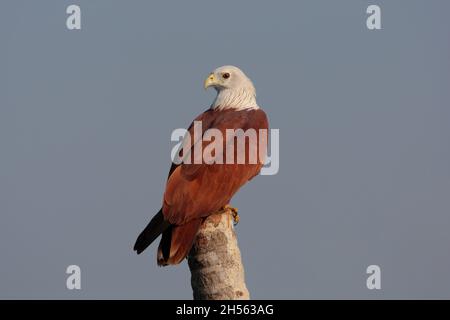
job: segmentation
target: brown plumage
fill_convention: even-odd
[[[145,250],[162,232],[162,237],[158,250],[157,259],[158,265],[178,264],[185,258],[191,248],[198,230],[204,218],[220,209],[229,203],[234,194],[248,181],[258,174],[265,160],[259,157],[258,148],[262,148],[261,154],[265,155],[268,141],[264,135],[261,145],[250,144],[246,138],[245,153],[245,164],[236,164],[237,154],[237,137],[232,137],[227,140],[226,129],[241,129],[245,131],[253,128],[257,134],[257,141],[259,141],[259,129],[268,129],[268,122],[265,112],[258,108],[239,109],[235,108],[212,108],[199,115],[194,121],[202,121],[202,137],[205,130],[213,128],[221,131],[223,139],[223,148],[214,155],[216,159],[223,155],[223,164],[214,163],[210,164],[195,164],[191,156],[191,164],[183,163],[179,165],[172,164],[167,181],[161,210],[155,216],[139,236],[134,247],[138,254]],[[192,123],[188,130],[191,138],[189,142],[192,153],[196,143],[203,143],[203,151],[212,141],[194,141],[194,129]],[[230,143],[234,138],[234,164],[226,164],[227,147]],[[257,163],[249,163],[249,152],[256,152],[258,159]],[[185,158],[189,155],[181,155]]]

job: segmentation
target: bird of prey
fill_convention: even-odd
[[[263,165],[267,147],[267,137],[263,138],[261,132],[268,131],[268,120],[266,114],[257,104],[255,88],[250,79],[238,68],[234,66],[221,66],[208,75],[204,83],[205,89],[212,87],[217,91],[217,95],[210,108],[198,116],[190,126],[184,139],[190,152],[195,151],[197,143],[201,143],[204,150],[212,141],[203,138],[203,134],[209,129],[215,129],[222,134],[224,138],[219,150],[215,150],[214,157],[224,156],[228,152],[233,152],[235,160],[238,156],[238,149],[237,136],[228,136],[226,132],[230,129],[235,131],[240,129],[245,132],[249,129],[254,130],[260,143],[256,146],[251,144],[249,138],[244,145],[245,153],[245,161],[231,163],[218,161],[211,163],[185,161],[179,164],[172,163],[167,180],[161,208],[138,237],[133,249],[139,254],[145,250],[161,233],[162,235],[157,254],[157,263],[161,266],[179,264],[188,254],[203,220],[211,214],[227,208],[232,208],[238,218],[236,209],[230,207],[229,203],[234,194],[248,181],[258,174]],[[194,129],[194,125],[196,121],[201,121],[202,138],[195,141],[192,137]],[[257,161],[251,162],[248,154],[256,148],[258,156]],[[191,157],[190,153],[181,157]],[[234,149],[229,150],[230,144]]]

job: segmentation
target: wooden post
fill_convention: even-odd
[[[221,213],[216,213],[211,215],[206,219],[201,226],[188,257],[188,262],[191,273],[191,284],[193,291],[193,296],[195,300],[249,300],[249,293],[245,285],[244,270],[233,224],[232,212],[229,208]]]

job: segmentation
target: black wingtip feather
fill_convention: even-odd
[[[146,227],[140,234],[137,239],[135,244],[133,250],[137,252],[138,256],[140,254],[170,225],[166,220],[165,222],[163,214],[161,209],[152,219]]]

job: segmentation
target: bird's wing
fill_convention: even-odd
[[[209,129],[212,124],[214,118],[212,113],[213,111],[209,109],[204,112],[195,118],[189,127],[177,152],[176,156],[179,157],[177,163],[174,162],[173,161],[169,171],[168,178],[169,179],[175,169],[182,165],[184,166],[184,172],[187,178],[191,175],[194,175],[197,170],[199,169],[199,165],[194,164],[193,153],[196,144],[201,143],[202,137],[204,132]],[[194,135],[194,122],[199,121],[202,123],[202,129],[201,136]],[[191,164],[187,164],[186,160],[189,158]],[[183,149],[187,151],[185,155],[182,151]]]
[[[166,220],[173,224],[183,224],[193,219],[208,215],[225,205],[239,188],[258,173],[262,167],[263,159],[258,159],[257,164],[204,164],[183,163],[179,165],[172,165],[166,187],[163,204],[163,213]],[[216,158],[222,157],[225,162],[224,152],[230,143],[235,143],[234,138],[226,136],[226,129],[241,129],[246,130],[250,128],[257,129],[268,129],[266,114],[261,110],[255,111],[207,111],[198,117],[195,121],[202,121],[202,131],[212,128],[220,130],[223,137],[223,147],[214,154]],[[203,150],[213,141],[203,141],[197,137],[197,141],[191,140],[190,149],[192,153],[196,143],[202,143]],[[246,152],[255,147],[247,143]],[[193,128],[191,124],[189,131],[192,137]]]

